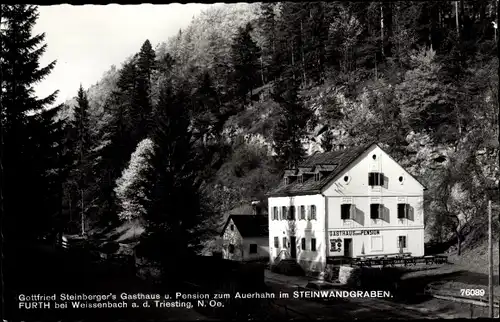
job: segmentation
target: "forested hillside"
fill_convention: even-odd
[[[498,63],[494,24],[497,20],[497,1],[461,1],[454,2],[318,2],[215,5],[195,18],[188,27],[156,47],[146,39],[141,48],[119,67],[113,66],[91,89],[75,89],[76,99],[62,107],[57,117],[65,126],[64,154],[71,160],[64,169],[64,196],[58,217],[75,231],[81,230],[81,218],[84,213],[86,229],[142,217],[149,232],[170,231],[176,236],[183,236],[185,245],[195,245],[217,232],[222,214],[244,201],[265,198],[265,193],[279,180],[282,169],[295,165],[309,153],[376,141],[427,186],[426,205],[426,230],[432,241],[455,239],[480,240],[486,221],[485,188],[494,184],[498,174],[497,110],[498,106]]]

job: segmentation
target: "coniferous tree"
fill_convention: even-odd
[[[7,5],[1,4],[1,21],[2,27],[0,36],[2,45],[0,64],[2,79],[2,108],[1,115],[3,144],[2,163],[4,174],[3,181],[3,194],[5,217],[4,225],[10,228],[3,233],[7,239],[13,236],[18,232],[23,231],[22,238],[26,239],[38,235],[47,229],[47,225],[38,225],[43,218],[49,220],[50,215],[46,212],[40,213],[36,200],[48,197],[46,168],[34,167],[31,158],[37,145],[34,133],[40,134],[45,138],[50,137],[51,129],[42,125],[50,126],[50,122],[42,124],[37,114],[55,100],[56,92],[40,100],[33,95],[33,85],[46,77],[54,67],[55,61],[44,67],[39,67],[39,60],[47,46],[43,45],[44,34],[32,36],[32,29],[38,17],[37,7],[32,5]]]
[[[76,136],[75,158],[76,162],[73,175],[78,194],[73,197],[73,199],[78,200],[76,209],[79,209],[79,215],[81,228],[81,232],[84,233],[86,224],[85,215],[86,209],[85,197],[89,183],[89,173],[91,169],[89,162],[91,155],[91,149],[92,145],[91,138],[89,116],[89,104],[87,96],[81,84],[76,98],[77,104],[74,114],[74,120],[73,125]]]
[[[217,141],[220,137],[224,120],[220,104],[220,99],[209,74],[205,71],[198,79],[196,87],[193,91],[191,108],[194,128],[202,139],[205,144],[209,138]]]
[[[321,140],[321,148],[325,151],[323,152],[328,152],[332,150],[333,148],[333,140],[334,138],[332,133],[330,130],[326,130]]]
[[[156,68],[155,53],[148,39],[146,40],[142,46],[140,51],[137,56],[137,90],[133,106],[137,108],[135,112],[137,118],[137,122],[134,126],[137,132],[137,141],[144,139],[150,127],[152,109],[151,102],[151,77],[153,72]]]
[[[298,81],[293,79],[290,71],[287,77],[276,84],[273,94],[273,100],[280,105],[280,118],[273,132],[273,141],[278,163],[283,167],[292,168],[298,165],[305,155],[305,151],[302,140],[307,132],[306,127],[308,122],[311,117],[311,111],[303,106],[298,96],[298,90],[299,88]]]
[[[234,73],[233,78],[236,83],[235,94],[245,103],[247,100],[248,93],[251,95],[252,90],[256,88],[259,83],[259,75],[260,65],[259,60],[260,54],[260,50],[251,35],[253,28],[249,22],[244,28],[240,27],[232,45],[232,56],[234,67]]]
[[[188,109],[186,109],[187,95],[180,90],[175,92],[172,87],[167,85],[162,91],[154,114],[155,124],[151,137],[154,144],[153,152],[149,154],[150,167],[145,176],[147,183],[143,201],[145,212],[145,232],[141,243],[143,248],[152,251],[156,248],[155,244],[169,245],[171,249],[167,257],[171,257],[173,252],[183,260],[191,253],[190,249],[193,243],[193,231],[201,221],[201,201],[200,203],[198,172],[201,168],[193,146]],[[165,258],[165,254],[154,253],[149,255],[161,261]],[[172,269],[172,265],[164,263],[164,267]]]

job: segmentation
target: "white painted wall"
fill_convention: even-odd
[[[328,225],[328,230],[379,229],[384,243],[383,251],[371,251],[371,236],[353,236],[353,256],[361,255],[361,250],[364,244],[365,254],[390,253],[400,252],[397,246],[397,235],[407,235],[408,251],[414,256],[420,256],[424,254],[424,218],[423,201],[424,193],[423,186],[388,155],[377,146],[373,146],[364,153],[344,171],[325,189],[324,194],[327,201]],[[384,187],[372,187],[368,185],[368,172],[381,172],[384,176]],[[344,203],[354,204],[352,219],[345,220],[341,219],[341,206]],[[380,219],[370,219],[370,205],[373,203],[383,204],[383,211]],[[404,219],[397,219],[398,202],[409,204],[410,208],[409,217]],[[343,249],[339,252],[331,252],[330,256],[336,256],[343,255]],[[344,238],[340,236],[332,239]],[[403,181],[398,181],[401,176]]]
[[[269,252],[268,237],[248,237],[243,239],[243,260],[248,261],[264,259],[269,259]],[[257,253],[250,254],[250,244],[257,244]]]
[[[222,254],[224,259],[235,260],[239,260],[237,261],[243,260],[244,250],[243,239],[232,219],[231,218],[223,234],[222,243]],[[229,245],[231,244],[235,245],[234,253],[229,253]],[[233,224],[234,231],[230,230]]]
[[[423,196],[423,187],[394,160],[377,146],[375,145],[366,151],[354,162],[341,173],[337,177],[322,193],[326,196]],[[383,173],[385,178],[384,187],[370,187],[368,184],[368,172],[375,172],[379,171]],[[402,183],[398,180],[401,175],[404,178]],[[344,176],[348,176],[348,182],[344,181]],[[376,154],[376,159],[371,158]]]
[[[330,252],[330,240],[341,239],[342,246],[345,238],[352,238],[352,256],[399,253],[398,236],[407,236],[407,248],[403,249],[404,252],[411,252],[413,256],[424,256],[424,216],[423,205],[424,187],[378,146],[374,145],[364,153],[340,174],[324,189],[323,194],[289,197],[275,197],[269,198],[269,245],[270,259],[272,263],[283,248],[283,237],[296,236],[297,244],[297,259],[325,263],[327,256],[344,256],[343,246],[339,252]],[[280,220],[273,220],[273,208],[277,206],[280,212],[282,206],[296,206],[296,221]],[[327,225],[327,231],[336,230],[363,230],[368,229],[380,231],[379,235],[337,236],[331,237],[324,232]],[[301,205],[316,205],[316,220],[299,220]],[[384,174],[384,187],[372,187],[368,185],[368,172],[380,172]],[[355,209],[353,219],[341,220],[341,207],[342,203],[350,203],[355,205]],[[370,205],[373,203],[383,204],[383,211],[380,219],[370,219]],[[398,203],[410,204],[409,218],[397,219],[397,207]],[[301,251],[301,240],[304,236],[306,238],[308,247],[310,247],[310,238],[316,238],[317,252]],[[274,247],[274,237],[279,237],[279,247]]]
[[[400,252],[398,242],[399,236],[406,236],[406,248],[403,248],[403,252],[407,253],[411,253],[412,256],[424,256],[424,229],[407,228],[403,229],[394,228],[392,229],[386,228],[380,230],[378,235],[339,236],[331,236],[329,237],[332,242],[340,239],[341,246],[339,251],[335,252],[331,251],[330,244],[328,248],[328,256],[344,256],[344,251],[345,239],[349,238],[352,239],[352,256],[355,257],[367,255],[379,255],[396,254]],[[340,229],[333,229],[328,232],[338,231]]]
[[[283,246],[283,237],[286,237],[289,244],[289,236],[296,236],[297,259],[305,261],[325,262],[326,247],[325,230],[325,198],[320,194],[310,195],[290,197],[273,197],[268,199],[269,211],[269,243],[270,261],[273,262],[282,249],[287,249],[289,253],[291,248]],[[296,207],[295,215],[296,221],[282,220],[273,220],[274,207],[277,207],[280,212],[283,206],[289,207],[292,206]],[[308,220],[311,205],[316,205],[316,220]],[[300,220],[300,206],[305,206],[306,213],[305,220]],[[316,251],[311,251],[311,239],[316,238]],[[301,238],[306,238],[306,250],[301,250]],[[279,237],[279,246],[277,249],[274,244],[274,237]]]
[[[231,219],[223,234],[222,245],[223,243],[222,252],[223,258],[225,259],[241,261],[249,261],[269,258],[269,247],[268,243],[269,241],[268,237],[249,237],[243,238],[232,220]],[[250,253],[250,244],[257,244],[257,253]],[[235,245],[235,250],[232,255],[229,251],[229,245],[231,244]],[[234,231],[231,230],[231,225],[234,225]]]

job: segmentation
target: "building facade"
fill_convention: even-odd
[[[267,216],[255,215],[230,215],[221,233],[222,241],[222,256],[224,259],[240,261],[260,261],[269,259],[269,241]]]
[[[303,268],[310,271],[323,271],[328,260],[337,257],[351,257],[394,255],[406,253],[412,256],[424,256],[424,222],[423,201],[425,187],[376,144],[370,144],[365,146],[324,153],[315,153],[295,169],[286,170],[282,182],[269,195],[269,248],[271,264],[278,257],[287,257],[296,258]]]

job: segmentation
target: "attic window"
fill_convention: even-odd
[[[381,173],[374,172],[370,172],[369,174],[368,183],[370,186],[383,186],[384,184],[384,175]]]
[[[320,181],[321,177],[320,173],[315,173],[314,177],[315,175],[315,181]]]
[[[303,175],[300,175],[300,177],[299,175],[297,179],[298,183],[302,184],[303,182]]]
[[[376,154],[373,154],[372,156],[373,160],[376,160],[377,157]]]
[[[285,177],[284,180],[284,184],[287,185],[291,182],[290,181],[289,177]]]
[[[344,179],[344,182],[348,183],[349,181],[349,176],[345,175],[347,176],[344,176],[343,181]]]
[[[403,176],[399,176],[398,180],[401,184],[402,182],[403,184],[404,178]]]
[[[232,223],[230,226],[230,230],[233,231],[234,231],[234,226]]]

